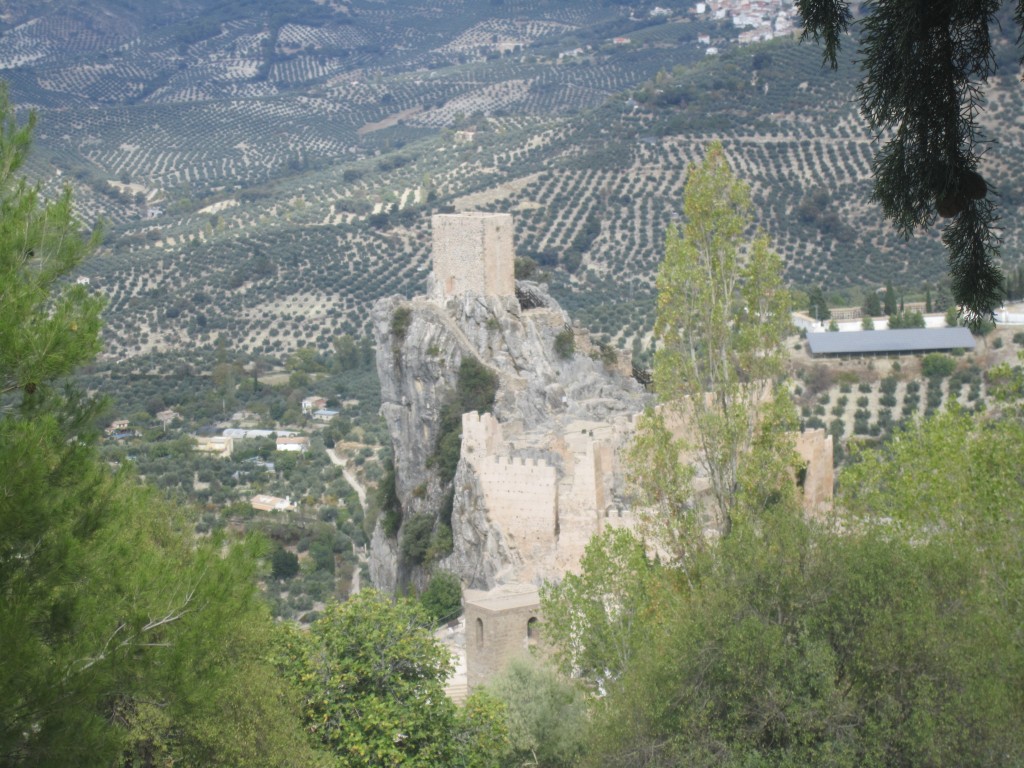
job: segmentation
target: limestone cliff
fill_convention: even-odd
[[[371,313],[382,394],[382,412],[393,440],[397,494],[403,514],[396,537],[387,537],[379,522],[371,543],[370,568],[372,580],[380,589],[393,590],[423,584],[423,568],[403,561],[401,543],[414,516],[443,516],[448,493],[454,493],[451,511],[452,551],[442,565],[459,574],[470,587],[487,588],[512,580],[537,580],[562,574],[611,508],[621,513],[621,473],[614,464],[615,449],[648,399],[641,386],[617,370],[615,362],[586,354],[586,337],[577,330],[577,353],[565,358],[556,351],[556,337],[571,327],[569,317],[540,285],[519,283],[515,289],[519,297],[463,293],[408,300],[395,296],[378,302]],[[460,363],[470,355],[498,375],[498,387],[491,420],[477,421],[462,436],[462,454],[452,487],[444,487],[431,460],[437,446],[442,405],[456,386]],[[547,479],[540,485],[530,478],[540,473]],[[529,504],[518,496],[531,493]]]

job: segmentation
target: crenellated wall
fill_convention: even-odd
[[[485,498],[488,515],[491,521],[501,529],[508,540],[529,561],[544,557],[554,544],[558,522],[557,474],[554,467],[543,461],[496,455],[488,457],[475,467]]]
[[[576,571],[587,543],[608,524],[616,526],[632,526],[633,516],[620,505],[611,505],[615,487],[614,431],[607,425],[585,422],[570,422],[560,428],[555,424],[539,440],[506,442],[501,425],[492,415],[472,412],[462,415],[462,456],[474,472],[488,520],[523,558],[516,577],[525,580],[557,579],[567,572]]]

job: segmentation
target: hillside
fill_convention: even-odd
[[[872,144],[850,103],[856,75],[849,54],[837,73],[821,70],[819,49],[783,40],[739,48],[731,22],[692,15],[689,5],[671,4],[670,15],[652,15],[653,5],[544,0],[319,3],[303,0],[275,3],[273,14],[250,1],[189,0],[163,4],[157,12],[136,1],[7,3],[0,27],[0,76],[9,82],[15,104],[36,109],[40,119],[32,172],[52,185],[71,184],[84,221],[105,221],[106,244],[83,273],[107,296],[107,352],[114,357],[228,341],[238,353],[278,356],[303,344],[326,350],[339,333],[363,334],[373,300],[420,290],[427,266],[431,211],[481,209],[515,213],[517,250],[550,274],[551,292],[574,317],[624,347],[643,337],[651,322],[653,272],[660,258],[665,229],[677,214],[686,167],[713,137],[723,140],[733,165],[752,186],[758,219],[786,260],[787,278],[796,285],[823,284],[827,291],[893,281],[910,293],[943,276],[945,257],[935,233],[905,243],[893,235],[868,197]],[[1023,196],[1014,169],[1021,166],[1020,94],[1007,52],[1003,77],[993,80],[987,122],[1000,143],[992,145],[985,170],[1008,207]],[[1008,217],[1005,238],[1009,255],[1017,254],[1020,223]]]

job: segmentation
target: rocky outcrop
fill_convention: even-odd
[[[470,355],[498,375],[499,384],[493,411],[507,442],[503,452],[556,463],[560,478],[572,470],[572,461],[562,461],[558,446],[571,459],[560,433],[578,423],[630,422],[648,400],[641,386],[618,371],[630,369],[627,363],[581,352],[564,357],[556,351],[556,337],[571,329],[569,317],[539,284],[518,283],[515,296],[487,296],[470,293],[432,299],[391,297],[378,302],[371,313],[382,396],[382,413],[393,441],[397,495],[402,507],[402,523],[395,538],[386,536],[379,523],[373,537],[370,556],[371,579],[380,589],[394,590],[424,583],[424,568],[403,561],[400,545],[409,520],[418,515],[443,516],[448,494],[454,492],[451,515],[453,548],[444,565],[459,574],[469,586],[484,588],[520,577],[527,559],[535,560],[536,551],[526,556],[488,510],[485,495],[473,467],[463,454],[452,487],[444,487],[431,460],[437,446],[442,405],[456,386],[460,363]],[[551,529],[557,538],[557,520]]]

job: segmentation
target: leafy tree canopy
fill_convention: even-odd
[[[657,316],[654,331],[658,346],[654,362],[654,385],[661,401],[690,427],[691,449],[708,480],[712,526],[727,534],[738,491],[739,460],[753,443],[763,402],[770,398],[777,379],[783,374],[783,341],[790,329],[790,296],[781,281],[782,263],[761,234],[748,243],[744,235],[750,225],[750,189],[732,173],[720,142],[712,142],[702,163],[690,169],[684,192],[682,229],[672,226],[667,233],[665,256],[657,275]]]
[[[457,618],[462,613],[462,591],[461,584],[457,576],[449,572],[443,571],[436,571],[431,577],[429,584],[420,597],[421,604],[436,623],[447,621]]]
[[[577,684],[563,677],[533,658],[525,656],[511,662],[506,670],[489,684],[486,690],[506,706],[509,734],[509,751],[503,762],[507,767],[536,765],[548,768],[569,768],[577,764],[577,758],[583,752],[587,715],[586,704],[583,692]]]
[[[308,633],[292,628],[283,639],[279,661],[286,674],[303,688],[306,727],[314,739],[350,766],[432,766],[448,764],[455,727],[455,705],[444,695],[443,685],[453,666],[448,651],[431,637],[429,617],[415,603],[405,600],[394,601],[371,590],[363,590],[345,603],[329,605]]]
[[[254,569],[262,547],[257,541],[232,542],[218,536],[197,541],[185,511],[160,499],[127,472],[113,474],[97,454],[94,424],[101,409],[66,384],[66,376],[98,351],[101,300],[67,280],[95,243],[81,236],[68,192],[50,202],[16,175],[29,149],[33,119],[18,127],[5,90],[0,86],[0,468],[0,648],[4,657],[0,677],[0,764],[7,766],[103,766],[137,764],[281,766],[317,764],[301,735],[288,689],[263,659],[272,624],[255,590]]]

